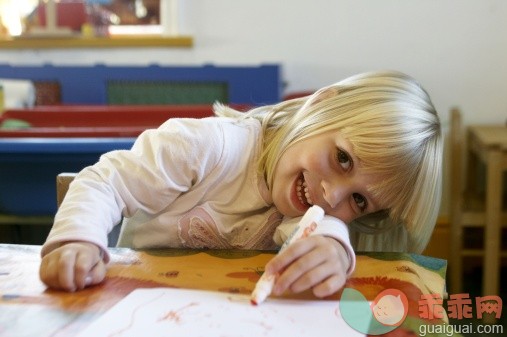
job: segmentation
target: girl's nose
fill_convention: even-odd
[[[349,191],[350,187],[346,180],[338,180],[331,181],[322,181],[323,197],[324,199],[333,210],[344,200],[345,200],[350,193]]]

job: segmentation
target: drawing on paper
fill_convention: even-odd
[[[348,336],[365,336],[350,328],[340,316],[338,301],[312,300],[270,299],[260,306],[251,306],[248,294],[230,294],[218,292],[164,288],[154,288],[152,289],[139,289],[134,291],[94,322],[79,336],[84,337],[121,337],[148,336],[152,337],[179,336],[191,337],[196,336],[278,336],[336,336],[337,330]]]

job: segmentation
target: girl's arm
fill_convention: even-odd
[[[156,214],[170,205],[178,196],[187,191],[206,176],[217,164],[221,148],[221,129],[218,124],[189,120],[174,119],[164,124],[157,130],[150,130],[139,136],[131,151],[114,151],[103,155],[98,163],[81,171],[71,184],[64,201],[55,217],[55,222],[41,253],[43,259],[40,268],[41,279],[48,285],[55,288],[69,290],[81,289],[84,285],[98,283],[103,280],[102,265],[110,261],[107,249],[107,235],[115,225],[121,221],[122,217],[130,217],[140,210],[150,214]]]

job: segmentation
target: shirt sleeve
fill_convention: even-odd
[[[349,259],[349,267],[347,271],[347,276],[350,276],[354,271],[356,263],[356,256],[350,241],[349,233],[347,225],[338,218],[327,215],[325,215],[311,235],[319,235],[331,237],[340,242],[346,251]],[[280,246],[284,243],[295,229],[302,217],[291,218],[287,217],[282,220],[282,223],[277,228],[273,238],[276,244]]]

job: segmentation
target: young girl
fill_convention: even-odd
[[[441,187],[442,138],[439,119],[427,93],[410,77],[396,72],[376,72],[357,75],[319,90],[311,96],[291,100],[241,113],[219,104],[215,108],[217,117],[201,119],[171,119],[155,130],[146,130],[136,141],[131,150],[113,151],[102,156],[97,164],[84,169],[74,180],[56,216],[54,225],[42,250],[41,279],[52,288],[74,291],[103,281],[108,260],[107,235],[115,225],[123,221],[119,245],[139,249],[162,247],[272,249],[282,244],[299,218],[312,205],[320,205],[327,215],[314,235],[297,241],[266,264],[266,272],[279,274],[273,292],[278,295],[285,291],[300,292],[310,288],[317,297],[328,296],[341,288],[354,268],[354,250],[422,252],[428,241],[435,223],[440,203]]]

